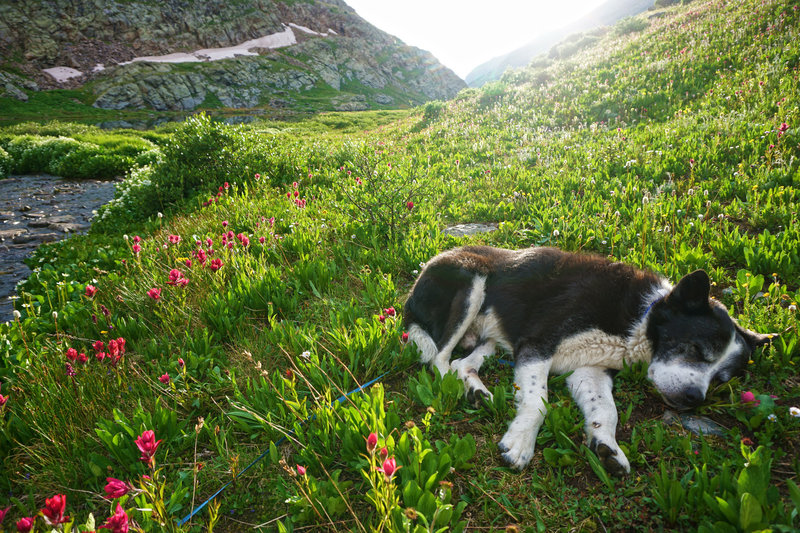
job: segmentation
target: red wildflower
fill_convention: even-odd
[[[171,244],[176,244],[180,242],[181,241],[181,237],[178,235],[169,235],[168,239]]]
[[[1,510],[0,511],[0,525],[3,522],[7,513],[10,509],[10,507],[5,508],[7,509]]]
[[[220,269],[223,265],[222,261],[219,259],[215,259],[210,262],[209,268],[213,271],[216,271]]]
[[[84,364],[88,361],[88,358],[85,353],[82,352],[78,355],[77,360],[78,362]]]
[[[35,517],[24,517],[16,522],[16,525],[18,533],[27,533],[31,531],[33,527],[34,523]]]
[[[178,358],[177,363],[179,368],[183,368],[185,365],[185,363],[183,359],[182,358]]]
[[[74,361],[75,361],[78,355],[77,351],[73,348],[69,348],[66,352],[66,356],[69,360]]]
[[[381,460],[386,460],[386,459],[388,455],[388,449],[385,447],[381,448],[381,449],[379,453],[381,458]]]
[[[412,210],[414,206],[414,203],[412,201],[408,201],[406,204],[406,207],[409,209],[407,210]]]
[[[389,307],[391,308],[384,309],[384,313],[388,316],[394,316],[396,315],[396,311],[394,307]]]
[[[100,529],[105,528],[110,530],[114,533],[128,533],[129,529],[128,522],[128,517],[123,508],[118,503],[114,515],[107,519],[104,525],[100,526]]]
[[[394,457],[384,460],[382,467],[377,469],[378,471],[383,473],[387,482],[390,481],[395,472],[400,468],[396,463]]]
[[[64,513],[66,504],[66,496],[62,494],[57,494],[50,498],[46,499],[45,506],[41,511],[51,525],[55,525],[68,522],[69,520],[69,516],[64,517]]]
[[[1,393],[0,395],[0,408],[2,408],[6,403],[9,397],[7,396],[3,396]]]
[[[108,344],[108,355],[112,357],[116,357],[119,353],[119,348],[116,340],[110,340]]]
[[[161,295],[161,289],[159,288],[151,288],[147,293],[147,295],[151,298],[155,300],[159,299]]]
[[[90,298],[94,296],[97,292],[97,288],[90,284],[86,286],[85,291],[85,295]]]
[[[116,478],[108,477],[107,479],[107,484],[104,488],[106,494],[105,498],[109,499],[120,498],[132,490],[132,486],[125,482]]]
[[[255,177],[256,180],[260,179],[260,177],[261,177],[259,173],[256,173],[254,177]]]
[[[124,355],[126,351],[126,342],[124,338],[120,337],[116,339],[117,345],[119,349],[120,355]]]
[[[164,374],[158,378],[160,382],[164,384],[168,384],[170,381],[170,377],[168,373],[166,373]]]
[[[138,255],[141,250],[141,246],[138,244],[134,244],[132,247],[133,252]]]
[[[102,362],[105,358],[107,354],[104,352],[97,352],[95,355],[95,356],[97,360]]]
[[[307,475],[306,474],[306,468],[303,466],[298,464],[297,467],[297,473],[301,476]]]
[[[748,404],[752,403],[756,406],[759,405],[760,401],[755,399],[755,395],[750,391],[742,391],[740,398],[742,403],[746,403]]]
[[[94,350],[99,352],[104,350],[104,343],[101,341],[99,340],[94,343],[93,344],[92,346]]]
[[[408,341],[409,337],[408,333],[407,332],[403,332],[401,336],[401,341],[405,343],[406,342]]]
[[[137,438],[135,442],[142,455],[141,455],[140,460],[152,468],[154,465],[154,456],[158,447],[163,440],[156,441],[154,432],[151,430],[146,430]]]
[[[372,432],[367,438],[366,445],[368,453],[372,454],[374,451],[378,441],[378,437],[376,433]]]

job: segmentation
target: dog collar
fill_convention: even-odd
[[[642,318],[646,317],[655,304],[661,301],[666,297],[662,296],[650,303],[650,304],[645,311]]]

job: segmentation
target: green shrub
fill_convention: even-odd
[[[129,222],[143,219],[153,214],[152,203],[157,194],[156,187],[153,182],[154,167],[147,166],[143,167],[134,167],[126,178],[116,186],[115,198],[98,209],[98,214],[94,221],[95,228],[102,231],[111,229],[120,222]]]
[[[647,21],[641,18],[633,17],[626,17],[614,26],[614,33],[621,36],[641,31],[647,28],[650,25]]]
[[[0,146],[0,179],[8,177],[12,163],[11,156]]]

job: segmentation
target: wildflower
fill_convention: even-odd
[[[745,437],[741,439],[741,443],[747,446],[754,446],[754,442],[749,438],[747,437]]]
[[[69,377],[73,377],[76,375],[76,371],[75,371],[73,366],[69,363],[66,363],[65,367],[66,369],[66,375]]]
[[[560,233],[559,230],[555,229],[554,231],[553,229],[553,236],[555,237],[559,237]]]
[[[119,353],[119,347],[116,340],[110,340],[108,344],[108,355],[112,357],[116,357]]]
[[[90,298],[91,298],[95,295],[97,291],[96,287],[90,284],[86,286],[85,291],[85,295]]]
[[[106,494],[105,498],[110,499],[119,498],[125,495],[133,489],[133,487],[124,481],[114,478],[108,476],[106,485],[104,488]]]
[[[126,513],[119,503],[117,503],[116,511],[111,517],[107,519],[105,523],[98,528],[105,528],[110,530],[114,533],[128,533],[129,529],[128,522],[128,517]]]
[[[411,201],[408,201],[406,204],[407,209],[410,211],[413,209],[414,205],[415,204]]]
[[[192,264],[192,260],[187,258],[185,261],[185,266],[186,264],[187,268],[191,268]]]
[[[227,220],[226,220],[222,222],[222,225],[225,229],[229,224]]]
[[[181,237],[178,235],[169,235],[168,239],[170,244],[176,244],[180,242],[181,241]]]
[[[159,288],[151,288],[147,293],[148,296],[154,300],[158,300],[160,298],[161,294],[161,289]]]
[[[16,321],[20,320],[21,316],[21,314],[19,311],[15,310],[12,313],[14,320]]]
[[[226,190],[229,188],[229,184],[228,182],[224,182],[224,185],[223,185]]]
[[[158,447],[163,440],[156,441],[154,432],[151,430],[146,430],[137,438],[135,442],[142,455],[141,455],[140,460],[152,468],[154,467],[154,456]]]
[[[404,513],[406,517],[410,520],[414,520],[418,518],[418,514],[414,508],[409,507],[405,509]]]
[[[133,240],[134,244],[138,244],[143,239],[137,235],[133,237]]]
[[[166,373],[164,374],[158,378],[160,382],[164,384],[168,384],[170,381],[170,377],[168,373]]]
[[[401,467],[397,466],[394,456],[383,461],[382,467],[376,469],[383,473],[387,482],[391,481],[394,473]]]
[[[409,336],[407,332],[403,332],[400,337],[401,341],[401,342],[405,343],[408,342]]]
[[[1,393],[0,395],[0,408],[2,408],[6,403],[9,397],[7,396],[3,396]]]
[[[185,363],[183,359],[182,358],[178,358],[177,363],[179,368],[183,368],[185,365]]]
[[[3,522],[7,513],[10,509],[10,507],[5,508],[7,509],[1,510],[0,511],[0,525]]]
[[[760,403],[760,401],[756,399],[754,394],[750,391],[745,391],[741,393],[740,399],[742,403],[750,404],[751,402],[754,406],[758,406]]]
[[[220,269],[223,265],[221,259],[215,259],[210,262],[209,268],[213,271],[216,271]]]
[[[97,352],[95,355],[96,359],[101,362],[106,358],[106,353],[104,352]]]
[[[378,437],[376,433],[373,432],[369,434],[366,440],[366,444],[367,452],[371,454],[373,453],[377,445]]]
[[[50,525],[56,525],[68,522],[69,520],[69,516],[64,517],[64,513],[66,504],[66,496],[62,494],[57,494],[50,498],[46,499],[45,506],[41,511],[48,521]]]
[[[76,352],[78,351],[73,348],[69,348],[66,352],[66,356],[69,360],[74,361],[76,360],[78,353]]]
[[[260,179],[261,175],[258,173],[256,173],[254,177],[256,180]]]
[[[16,525],[18,533],[27,533],[31,531],[33,527],[34,523],[35,517],[24,517],[16,522]]]
[[[800,418],[800,408],[794,406],[789,408],[789,414],[793,417]]]
[[[169,281],[167,281],[168,286],[169,285],[185,286],[188,284],[189,280],[183,276],[182,272],[176,269],[172,269],[169,274]]]
[[[394,316],[396,315],[396,311],[394,307],[389,307],[391,308],[384,309],[384,313],[388,316]]]
[[[297,467],[297,471],[298,475],[303,476],[307,475],[306,474],[306,468],[303,466],[298,464]]]
[[[770,413],[767,418],[771,421],[773,422],[777,421],[777,417],[774,413]]]
[[[294,181],[292,185],[294,189],[298,189],[298,185],[299,186],[297,181]]]
[[[386,460],[386,459],[388,455],[388,450],[386,447],[382,447],[379,453],[381,460]]]
[[[381,323],[385,323],[386,317],[383,315],[379,315],[378,319]]]
[[[132,250],[137,256],[141,250],[141,246],[138,244],[134,244],[132,247]]]
[[[300,356],[306,359],[309,359],[311,355],[310,351],[305,351],[301,353]]]
[[[88,362],[88,358],[85,353],[81,352],[82,353],[78,354],[77,361],[78,362],[82,364],[86,364],[84,363]]]

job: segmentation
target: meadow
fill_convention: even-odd
[[[0,327],[0,528],[10,531],[91,531],[102,525],[113,531],[468,531],[795,531],[800,525],[800,391],[797,306],[800,274],[800,92],[800,5],[789,0],[691,2],[643,14],[503,76],[502,80],[411,111],[321,115],[308,122],[224,126],[203,115],[157,130],[104,132],[74,124],[20,125],[0,130],[0,165],[15,172],[73,170],[102,177],[127,172],[114,200],[99,211],[90,233],[41,247],[29,261],[34,273],[19,288],[15,319]],[[695,414],[720,425],[721,435],[698,435],[662,418],[666,408],[640,365],[625,368],[615,382],[619,441],[633,470],[624,478],[610,476],[583,442],[583,421],[560,376],[549,379],[549,409],[531,465],[520,474],[504,465],[496,446],[514,412],[513,370],[497,357],[481,372],[495,399],[477,408],[467,402],[459,379],[420,367],[401,327],[403,300],[423,264],[439,251],[474,242],[506,247],[551,246],[603,255],[658,272],[673,280],[700,267],[713,279],[712,292],[747,329],[781,333],[770,346],[755,352],[744,375],[713,386]],[[461,238],[443,231],[460,222],[498,222],[495,232]],[[186,523],[178,522],[227,483],[225,491]],[[379,382],[338,402],[339,396],[377,378]]]

